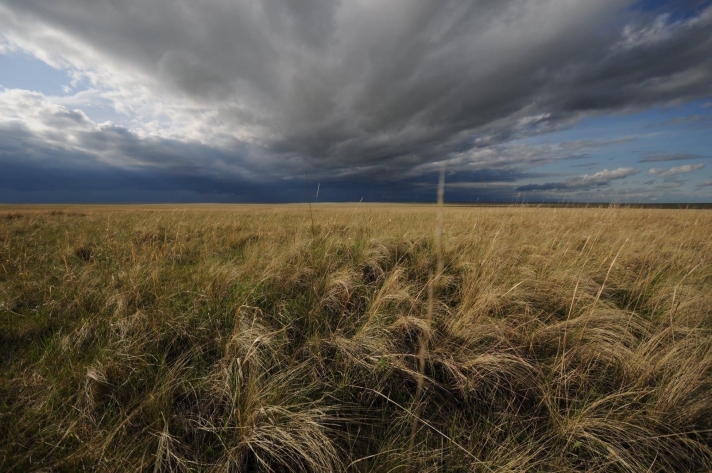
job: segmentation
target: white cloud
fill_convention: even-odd
[[[613,180],[622,179],[630,176],[639,172],[638,170],[628,167],[623,167],[613,170],[605,169],[589,176],[588,174],[570,180],[569,182],[574,184],[591,185],[602,184],[607,183]]]
[[[705,166],[704,162],[699,164],[691,165],[685,165],[666,169],[660,168],[652,168],[648,170],[647,175],[656,175],[663,178],[681,174],[685,174],[694,172],[703,169]]]
[[[69,133],[96,129],[97,125],[90,120],[81,109],[71,109],[58,104],[54,103],[41,93],[18,89],[5,89],[0,91],[0,124],[16,123],[24,126],[33,132],[50,136],[64,132]]]
[[[652,25],[648,25],[636,28],[634,25],[626,25],[623,32],[623,38],[617,47],[627,49],[653,44],[669,39],[673,33],[672,31],[675,26],[679,26],[679,23],[671,23],[669,14],[659,15]]]

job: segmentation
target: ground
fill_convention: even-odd
[[[2,206],[0,216],[0,470],[52,470],[413,471],[707,471],[712,468],[712,224],[711,210],[602,208],[460,207],[319,204],[310,206]],[[441,243],[435,238],[438,212],[442,212]]]

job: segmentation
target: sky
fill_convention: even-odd
[[[113,202],[261,202],[348,201],[433,202],[440,169],[445,168],[447,202],[552,202],[687,203],[712,202],[712,0],[219,0],[0,0],[0,203]]]

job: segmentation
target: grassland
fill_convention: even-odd
[[[157,471],[611,471],[710,471],[712,462],[712,212],[703,210],[476,208],[444,208],[442,232],[442,273],[438,278],[434,207],[315,206],[312,213],[304,206],[248,207],[0,207],[0,471],[152,470]]]

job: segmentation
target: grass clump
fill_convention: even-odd
[[[703,210],[512,208],[444,208],[441,248],[433,237],[435,214],[429,207],[321,206],[311,207],[187,207],[24,209],[1,212],[0,241],[0,464],[1,470],[308,471],[706,471],[712,468],[712,241],[712,215]]]

